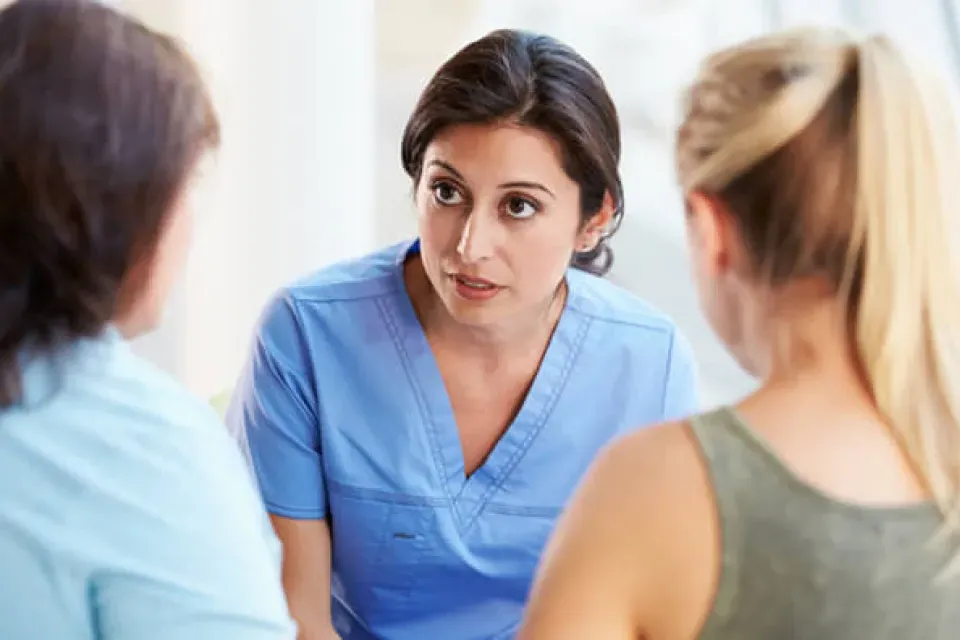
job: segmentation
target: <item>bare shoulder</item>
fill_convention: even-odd
[[[688,470],[701,465],[697,446],[688,421],[674,421],[637,429],[623,436],[609,445],[595,463],[593,472],[599,472],[605,469],[616,470],[622,473],[632,468],[635,474],[640,467],[647,473],[661,473],[671,475],[686,476],[684,467]]]
[[[718,565],[718,538],[714,503],[708,474],[688,422],[672,422],[633,431],[607,447],[592,466],[560,522],[543,558],[528,616],[528,627],[543,631],[523,638],[565,638],[573,630],[589,632],[587,625],[603,625],[610,638],[661,637],[692,637],[710,604]],[[594,603],[592,608],[582,606],[586,602]]]
[[[610,499],[622,503],[623,508],[617,511],[621,517],[648,519],[651,510],[656,511],[660,519],[665,516],[686,514],[686,508],[675,514],[672,505],[682,504],[692,506],[689,501],[709,487],[706,470],[698,445],[688,422],[676,421],[636,430],[610,444],[595,461],[581,486],[581,494],[596,497],[609,495]]]

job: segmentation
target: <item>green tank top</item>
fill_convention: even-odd
[[[707,462],[717,501],[722,543],[721,575],[713,607],[699,640],[960,640],[960,571],[944,574],[952,552],[958,548],[956,535],[948,543],[941,534],[942,519],[932,503],[886,508],[863,507],[832,499],[794,475],[732,409],[726,408],[692,419],[692,427]],[[857,460],[850,460],[850,473],[856,473]]]

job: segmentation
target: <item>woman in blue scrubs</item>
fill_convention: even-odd
[[[404,131],[401,162],[414,183],[420,238],[321,271],[280,291],[265,311],[228,420],[242,438],[284,550],[284,580],[291,611],[308,638],[469,639],[509,638],[515,633],[541,549],[580,476],[604,444],[633,427],[687,414],[695,410],[695,370],[689,347],[668,318],[602,278],[613,256],[606,242],[623,216],[623,192],[618,172],[620,137],[617,113],[598,73],[572,49],[546,36],[499,30],[469,45],[442,66],[425,89]]]
[[[292,640],[296,634],[283,597],[277,544],[240,453],[211,408],[133,354],[126,340],[152,328],[186,253],[192,222],[188,189],[201,158],[218,143],[219,127],[209,96],[193,64],[175,43],[94,0],[20,0],[0,11],[0,639],[6,640]]]

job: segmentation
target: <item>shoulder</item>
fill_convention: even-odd
[[[283,288],[279,294],[290,302],[296,304],[322,303],[373,297],[395,292],[402,281],[398,277],[404,259],[413,244],[409,242],[404,242],[383,248],[370,254],[329,265]]]
[[[688,422],[674,421],[631,431],[608,444],[593,463],[581,489],[588,494],[620,502],[624,508],[609,513],[644,518],[667,509],[664,514],[671,513],[670,504],[688,505],[690,495],[703,488],[701,482],[706,476],[698,445]]]
[[[701,465],[691,433],[686,422],[669,422],[630,431],[607,444],[596,457],[584,477],[558,528],[557,538],[561,541],[568,531],[590,526],[590,522],[600,525],[593,529],[597,536],[607,536],[614,547],[597,547],[611,550],[615,547],[631,556],[645,551],[644,539],[654,534],[659,526],[668,526],[672,515],[679,515],[675,505],[685,505],[691,478],[697,478]]]
[[[560,520],[546,553],[542,580],[575,584],[587,592],[614,589],[629,595],[623,605],[637,625],[647,630],[661,626],[660,619],[679,613],[673,607],[693,594],[702,601],[709,598],[716,558],[717,525],[709,475],[687,422],[670,422],[629,433],[608,445],[595,460]],[[642,567],[614,587],[623,566]],[[610,597],[621,597],[611,592]]]
[[[283,352],[302,350],[308,336],[319,328],[342,330],[363,322],[364,317],[353,317],[369,308],[355,303],[373,300],[379,297],[396,295],[403,288],[402,271],[403,260],[413,245],[409,241],[387,247],[370,254],[327,266],[276,291],[263,309],[257,325],[257,339],[269,350]]]
[[[690,498],[703,489],[702,480],[706,478],[696,443],[687,422],[666,422],[634,430],[613,440],[600,451],[582,480],[558,527],[557,539],[562,541],[567,532],[582,529],[587,536],[597,536],[596,543],[604,542],[611,546],[597,545],[611,553],[623,553],[630,556],[643,555],[652,548],[646,544],[656,537],[662,542],[671,539],[665,532],[674,529],[679,522],[689,520]]]
[[[605,279],[572,268],[567,275],[571,290],[570,307],[579,313],[590,316],[601,322],[620,325],[651,333],[669,336],[676,332],[676,325],[669,316],[648,302],[625,289]]]
[[[211,403],[195,395],[169,374],[137,355],[125,343],[117,347],[108,363],[99,370],[93,369],[66,392],[80,404],[83,397],[94,399],[102,419],[97,423],[95,437],[103,439],[105,450],[110,452],[110,463],[118,466],[129,465],[131,486],[137,477],[145,479],[144,489],[151,486],[150,473],[191,482],[220,472],[224,465],[232,467],[235,444],[231,441],[222,421]]]
[[[186,513],[192,504],[198,517],[214,508],[212,503],[232,504],[246,515],[256,514],[258,509],[252,480],[238,448],[211,404],[194,395],[171,376],[135,354],[125,345],[118,345],[111,358],[99,368],[93,368],[63,392],[68,398],[99,398],[86,404],[84,414],[96,410],[97,420],[77,418],[71,421],[74,431],[84,430],[81,440],[97,442],[100,472],[103,476],[123,479],[122,491],[143,504],[166,505],[172,513]],[[111,503],[116,496],[112,490],[102,497]]]
[[[139,415],[170,426],[166,432],[173,436],[181,431],[202,437],[217,433],[221,425],[217,413],[211,404],[191,392],[172,376],[138,355],[125,345],[116,354],[112,370],[106,372],[101,382],[107,388],[113,388],[117,398],[125,397]],[[96,382],[95,378],[89,381]]]
[[[184,429],[208,429],[217,422],[216,413],[210,405],[191,393],[169,374],[136,354],[130,344],[124,340],[116,329],[108,328],[100,337],[79,341],[52,354],[31,359],[24,367],[24,404],[16,419],[24,421],[60,421],[63,425],[88,426],[93,432],[116,429],[131,435],[146,425],[152,428],[159,424],[181,425]],[[164,428],[150,437],[162,439],[171,428]],[[94,414],[98,420],[89,420]]]
[[[661,353],[666,361],[693,361],[692,349],[689,342],[670,316],[633,293],[605,279],[572,268],[567,276],[571,289],[570,308],[573,312],[589,317],[606,329],[605,335],[631,346],[643,349],[647,358],[653,353]]]
[[[118,355],[113,367],[100,376],[102,393],[112,396],[95,415],[78,416],[73,422],[78,455],[82,455],[83,488],[62,516],[79,546],[78,557],[93,571],[101,598],[113,602],[112,615],[123,615],[125,601],[149,602],[158,609],[175,607],[182,616],[196,615],[199,619],[213,609],[224,615],[222,627],[260,624],[281,627],[287,624],[279,577],[279,546],[271,531],[252,476],[237,445],[209,403],[198,399],[169,376],[129,353]],[[96,381],[92,377],[83,392],[90,394]]]
[[[632,431],[618,438],[606,447],[596,462],[592,471],[597,482],[605,486],[614,485],[627,478],[625,474],[636,476],[641,473],[645,479],[670,482],[695,476],[703,467],[698,444],[688,421],[671,421],[647,428]],[[663,487],[656,482],[628,483],[627,493],[635,492],[638,497],[654,487],[658,491],[649,491],[651,497],[655,497]]]
[[[107,510],[127,504],[170,504],[170,500],[186,500],[213,482],[229,493],[238,479],[243,483],[246,472],[240,454],[211,405],[192,394],[169,375],[138,356],[116,333],[59,356],[35,361],[27,368],[25,380],[29,393],[21,410],[4,416],[12,430],[34,441],[44,439],[43,450],[50,469],[70,467],[75,479],[74,488],[82,492],[88,505]]]

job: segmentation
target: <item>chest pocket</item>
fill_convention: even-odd
[[[557,510],[546,508],[521,508],[490,504],[466,530],[458,529],[449,503],[333,486],[330,493],[333,552],[333,593],[367,627],[386,637],[411,637],[411,623],[440,625],[436,629],[460,629],[462,638],[510,638],[519,621],[543,547],[554,527]]]
[[[332,487],[330,494],[334,595],[347,604],[354,613],[371,625],[388,625],[402,619],[414,604],[416,593],[420,591],[425,573],[420,567],[431,562],[438,554],[437,511],[442,509],[442,504],[347,487]]]

